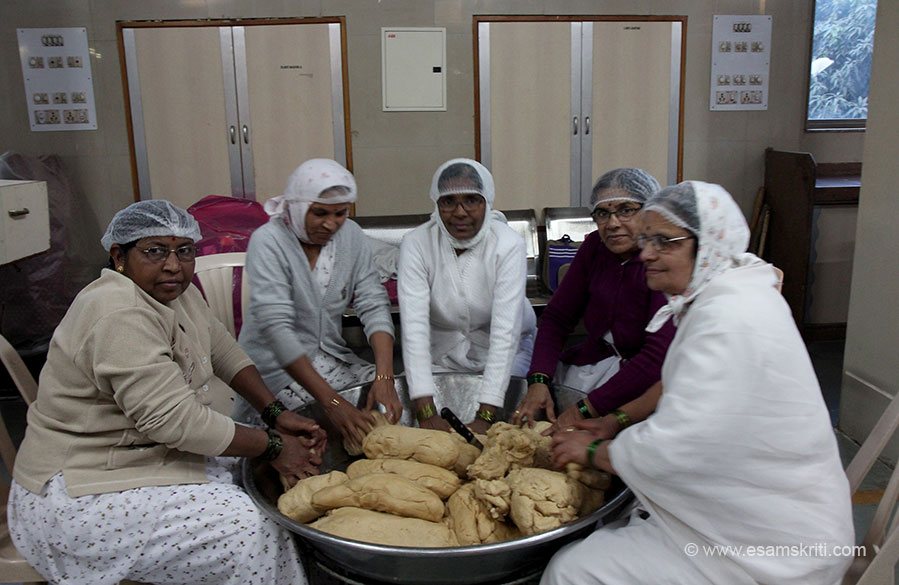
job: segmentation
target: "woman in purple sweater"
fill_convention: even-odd
[[[607,172],[598,180],[592,191],[592,215],[599,229],[586,237],[559,287],[542,313],[528,377],[529,388],[526,397],[513,415],[513,422],[533,421],[537,413],[545,409],[548,419],[560,427],[572,426],[579,419],[614,414],[623,427],[628,423],[627,415],[616,409],[642,394],[660,379],[661,366],[675,329],[670,323],[654,333],[646,333],[645,328],[652,316],[667,302],[663,294],[652,291],[646,286],[645,271],[636,242],[637,215],[647,198],[660,189],[658,182],[646,172],[636,168],[622,168]],[[588,392],[587,398],[556,416],[549,386],[554,382]],[[565,342],[582,318],[587,335],[584,341],[566,350]]]

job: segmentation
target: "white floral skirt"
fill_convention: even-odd
[[[246,584],[304,585],[306,580],[291,533],[266,517],[254,504],[248,494],[235,484],[233,474],[238,458],[207,458],[208,483],[136,488],[119,492],[73,498],[68,496],[62,473],[55,475],[44,487],[41,494],[34,494],[13,481],[8,510],[9,528],[15,546],[23,556],[49,583],[69,585],[115,585],[124,578],[158,585],[171,584]]]

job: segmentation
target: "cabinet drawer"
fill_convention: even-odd
[[[48,202],[46,182],[40,181],[22,181],[0,180],[0,264],[8,263],[49,249],[50,245]]]

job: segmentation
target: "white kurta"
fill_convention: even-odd
[[[516,232],[500,220],[489,223],[490,232],[475,246],[458,256],[434,222],[428,222],[406,235],[401,245],[398,273],[398,286],[404,366],[412,399],[436,393],[431,369],[484,373],[477,399],[481,402],[502,406],[516,354],[527,353],[523,363],[529,362],[536,326],[536,318],[525,293],[526,277],[526,255],[524,242]]]
[[[852,557],[834,553],[835,547],[854,544],[849,487],[839,459],[835,437],[808,354],[781,295],[774,288],[775,278],[770,265],[758,262],[717,275],[693,302],[679,324],[662,369],[663,396],[654,415],[621,433],[609,446],[612,465],[650,513],[651,521],[625,530],[601,530],[555,559],[548,569],[543,583],[574,583],[569,576],[584,571],[596,577],[591,583],[775,584],[838,584]],[[644,564],[647,550],[665,556],[683,551],[688,563],[676,562],[662,577]],[[606,555],[606,546],[626,542],[633,554]],[[706,548],[716,545],[743,547],[728,554]]]

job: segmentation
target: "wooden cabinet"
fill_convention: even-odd
[[[228,195],[263,201],[282,192],[289,174],[304,160],[317,157],[332,158],[350,167],[347,133],[346,62],[343,57],[345,32],[343,18],[285,20],[189,21],[123,23],[119,25],[122,45],[137,190],[141,198],[166,198],[185,208],[208,194]]]
[[[678,182],[681,172],[682,128],[682,90],[684,82],[684,44],[686,37],[686,16],[476,16],[476,106],[477,156],[491,171],[498,186],[496,206],[539,208],[588,205],[593,183],[604,172],[624,165],[645,168],[663,184]]]
[[[783,295],[789,304],[798,327],[805,333],[810,329],[805,318],[808,312],[814,227],[814,209],[819,206],[858,206],[862,163],[817,163],[810,153],[781,151],[768,148],[765,153],[765,188],[764,201],[770,211],[770,217],[764,257],[784,272]]]
[[[44,181],[0,180],[0,203],[2,207],[0,221],[0,264],[5,264],[48,250],[50,246],[49,217],[47,187]]]

